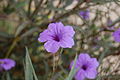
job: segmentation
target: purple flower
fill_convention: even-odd
[[[75,79],[78,80],[84,80],[86,78],[90,79],[94,79],[96,77],[97,73],[97,68],[99,65],[98,60],[97,62],[96,58],[92,58],[86,53],[81,53],[78,57],[78,59],[76,61],[75,69],[78,69],[77,73],[76,71]],[[72,60],[70,67],[71,69],[73,65],[73,61]]]
[[[11,59],[0,59],[0,68],[5,70],[9,70],[13,67],[15,66],[15,61]]]
[[[114,40],[117,42],[120,42],[120,28],[114,32],[113,33]]]
[[[38,39],[40,42],[46,42],[44,45],[45,48],[48,52],[55,53],[59,50],[60,47],[65,48],[70,48],[74,45],[74,41],[72,37],[74,36],[75,32],[72,27],[73,26],[65,26],[60,22],[56,23],[51,23],[48,25],[48,29],[44,30],[41,34],[40,32],[40,35]]]
[[[87,10],[85,11],[80,11],[79,14],[82,18],[86,20],[89,19],[89,11]]]

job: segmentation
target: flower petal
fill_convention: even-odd
[[[50,23],[48,26],[48,30],[52,33],[56,34],[60,34],[63,30],[64,29],[64,25],[60,22],[56,23]]]
[[[40,42],[46,42],[48,40],[52,39],[52,37],[50,36],[50,32],[47,29],[41,33],[40,33],[40,36],[39,36],[38,41],[40,41]],[[51,35],[52,35],[52,34]]]
[[[1,59],[0,61],[4,62],[1,64],[1,67],[6,70],[8,70],[15,66],[15,61],[10,59],[2,59],[4,60]]]
[[[90,59],[90,55],[89,57],[88,53],[81,53],[78,58],[79,62],[79,63],[84,64],[86,64]]]
[[[87,10],[85,11],[80,11],[79,14],[82,18],[87,20],[88,18],[89,20],[89,11]]]
[[[75,69],[79,69],[80,67],[80,63],[78,61],[77,59],[75,65],[76,63],[75,68]],[[70,64],[70,68],[71,70],[74,63],[74,59]]]
[[[73,37],[75,33],[74,28],[73,30],[72,26],[65,26],[63,32],[64,36],[68,36]]]
[[[88,69],[87,71],[86,69],[85,76],[90,79],[94,79],[96,77],[97,73],[96,69]]]
[[[60,46],[63,48],[72,48],[72,47],[74,44],[74,40],[70,37],[66,37],[62,38],[62,40],[60,42]]]
[[[76,73],[75,78],[77,80],[84,80],[85,78],[85,72],[82,70],[80,70]]]
[[[91,58],[91,64],[92,62],[91,67],[92,68],[96,69],[99,65],[99,63],[96,58]]]
[[[117,42],[120,42],[120,29],[119,29],[114,32],[113,33],[114,40]]]
[[[56,42],[52,40],[51,41],[47,41],[44,45],[45,49],[49,52],[54,53],[56,53],[60,47],[58,42]]]

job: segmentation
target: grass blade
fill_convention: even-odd
[[[72,79],[74,76],[77,70],[74,68],[76,64],[77,56],[77,54],[74,60],[74,63],[70,72],[68,76],[65,80],[72,80]]]
[[[26,62],[26,65],[27,63],[26,68],[28,68],[28,70],[26,69],[27,70],[26,73],[26,80],[32,80],[34,79],[30,76],[33,76],[35,80],[39,80],[38,79],[36,75],[35,71],[33,67],[32,62],[30,58],[28,48],[26,46],[26,60],[25,58]],[[28,77],[31,77],[31,79],[28,79]],[[29,72],[29,73],[28,74],[28,72]]]

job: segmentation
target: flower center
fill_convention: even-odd
[[[84,13],[83,16],[86,17],[87,15],[88,14]]]
[[[57,35],[55,35],[53,39],[58,42],[60,41],[60,37]]]
[[[87,68],[86,64],[85,66],[84,64],[82,67],[83,70],[86,70]]]
[[[120,32],[119,35],[120,37]]]
[[[57,41],[55,42],[60,42],[60,41],[62,38],[62,33],[58,33],[60,34],[57,34],[53,36],[53,40]]]

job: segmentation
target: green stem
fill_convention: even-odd
[[[5,58],[8,58],[9,57],[11,52],[15,47],[18,41],[20,40],[19,37],[16,37],[13,42],[6,54]]]

